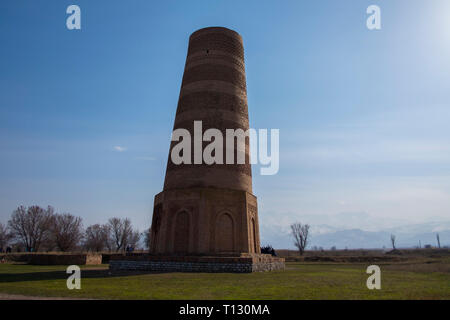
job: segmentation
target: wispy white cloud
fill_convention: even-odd
[[[123,152],[127,150],[127,148],[125,147],[119,146],[115,146],[113,147],[114,151],[121,152]]]

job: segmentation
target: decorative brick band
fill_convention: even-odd
[[[194,82],[208,80],[215,80],[227,82],[237,86],[242,90],[246,90],[246,84],[245,73],[227,65],[210,63],[205,63],[192,67],[185,71],[182,82],[182,87]]]
[[[197,54],[197,56],[193,58],[191,57],[186,61],[185,70],[186,71],[198,66],[205,64],[211,64],[225,66],[232,68],[245,75],[245,68],[243,63],[233,57],[224,54],[219,52],[213,54],[210,53],[206,55],[201,55]]]
[[[194,132],[194,121],[202,121],[202,126],[203,132],[210,128],[218,129],[222,131],[223,134],[226,134],[226,129],[232,129],[234,130],[241,129],[245,132],[249,128],[248,118],[238,115],[232,115],[232,113],[227,113],[220,110],[215,109],[211,108],[208,112],[204,112],[203,118],[201,118],[201,112],[192,113],[192,117],[184,114],[176,119],[174,126],[174,130],[179,128],[188,130],[193,136]]]
[[[216,109],[225,110],[239,114],[243,116],[248,117],[248,112],[247,101],[238,97],[239,96],[216,92],[193,92],[193,93],[185,95],[179,99],[177,111],[177,115],[181,113],[186,112],[197,110],[207,110],[212,107]]]
[[[213,32],[211,33],[205,33],[197,37],[195,36],[190,38],[188,52],[188,56],[189,56],[198,52],[208,52],[208,50],[218,50],[226,52],[244,60],[244,51],[242,41],[240,38],[236,37],[220,32]]]
[[[246,90],[239,87],[231,83],[225,81],[215,80],[201,80],[184,85],[181,89],[180,93],[180,97],[193,93],[200,92],[215,92],[228,94],[236,96],[243,100],[247,101],[247,97]]]
[[[178,171],[189,170],[194,177],[199,175],[215,174],[220,175],[221,171],[225,175],[232,173],[245,175],[245,178],[252,177],[251,166],[249,163],[245,164],[205,164],[206,163],[198,164],[185,164],[175,165],[169,160],[167,167],[167,171]],[[214,183],[214,178],[210,180]]]
[[[217,50],[210,50],[207,52],[200,51],[187,56],[185,66],[185,70],[189,69],[193,65],[202,63],[206,61],[214,61],[214,63],[221,63],[218,61],[222,61],[232,65],[239,70],[245,73],[245,61],[236,56],[223,51]]]
[[[169,160],[164,187],[164,190],[197,187],[204,188],[202,187],[223,188],[237,190],[241,190],[251,192],[252,188],[251,181],[251,165],[225,165],[215,164],[209,165],[205,164],[193,165],[186,165],[182,164],[177,166],[173,165],[169,165],[170,161]],[[216,182],[219,180],[220,184]]]

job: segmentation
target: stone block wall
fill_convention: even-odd
[[[101,264],[102,260],[101,254],[30,254],[28,263],[34,265],[96,265]]]
[[[109,264],[109,268],[113,271],[124,270],[133,270],[162,272],[203,272],[214,273],[219,272],[240,273],[263,272],[267,271],[284,270],[285,264],[284,259],[259,254],[261,255],[245,255],[237,257],[205,256],[132,256],[112,257]]]

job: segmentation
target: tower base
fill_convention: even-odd
[[[285,262],[284,258],[280,258],[265,254],[245,254],[231,256],[190,256],[150,255],[130,256],[112,257],[109,263],[109,269],[112,271],[121,271],[125,270],[142,271],[167,272],[195,272],[218,273],[245,273],[284,270],[285,266]]]
[[[257,200],[255,196],[246,191],[217,188],[200,187],[180,189],[166,190],[155,196],[154,207],[151,230],[150,253],[158,255],[174,255],[193,256],[200,255],[204,256],[229,255],[234,256],[243,253],[256,254],[260,253],[259,228],[257,209]]]

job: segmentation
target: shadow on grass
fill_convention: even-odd
[[[71,275],[63,271],[47,271],[45,272],[15,273],[7,274],[0,274],[0,283],[13,282],[35,281],[52,280],[65,280]],[[81,279],[94,278],[106,278],[128,276],[150,274],[160,274],[165,272],[139,271],[111,271],[107,269],[105,270],[85,270],[81,269]]]

